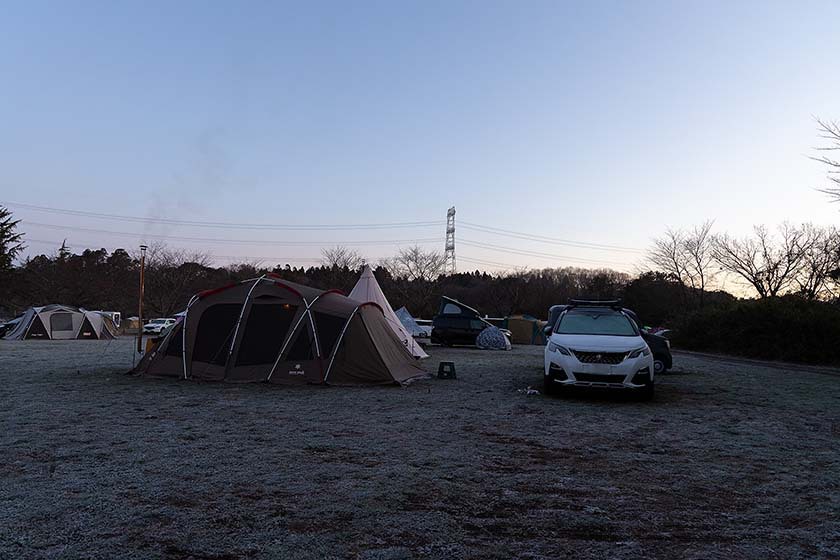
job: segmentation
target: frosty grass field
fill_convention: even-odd
[[[658,379],[656,400],[646,403],[596,392],[551,398],[519,390],[541,385],[542,347],[518,346],[506,353],[432,347],[425,367],[432,372],[443,359],[456,362],[458,380],[425,380],[406,387],[347,388],[217,384],[129,376],[132,339],[109,342],[0,342],[0,558],[380,558],[615,558],[840,558],[840,372],[766,365],[677,353],[673,372]]]

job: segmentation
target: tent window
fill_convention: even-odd
[[[314,345],[310,333],[310,331],[306,324],[302,324],[295,340],[287,354],[286,361],[300,361],[313,360],[315,357]]]
[[[242,308],[242,304],[234,303],[218,304],[211,306],[203,312],[200,319],[195,342],[193,348],[193,360],[218,365],[225,365],[238,319]]]
[[[448,315],[460,315],[462,311],[460,307],[454,304],[450,303],[446,303],[443,310],[443,314]]]
[[[236,360],[236,366],[247,366],[263,364],[273,364],[278,356],[297,311],[297,307],[291,304],[253,304],[250,310]]]
[[[50,328],[52,332],[61,331],[73,331],[73,322],[71,313],[53,313],[50,317]]]
[[[321,354],[323,358],[327,358],[331,353],[343,329],[347,319],[319,312],[313,313],[320,346]]]

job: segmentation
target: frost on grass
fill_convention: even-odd
[[[426,367],[433,371],[441,359],[457,363],[458,380],[426,380],[407,387],[338,388],[216,384],[124,376],[131,365],[131,339],[111,342],[0,342],[0,558],[500,558],[821,558],[840,557],[840,456],[840,376],[677,356],[675,372],[659,378],[656,399],[649,403],[598,392],[551,398],[520,389],[541,386],[542,348],[518,346],[506,353],[432,347]]]

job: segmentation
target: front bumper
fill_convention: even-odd
[[[550,352],[546,350],[545,376],[556,386],[571,386],[622,389],[640,389],[650,384],[654,379],[653,356],[640,356],[636,358],[626,359],[618,364],[600,364],[582,363],[573,355],[567,356],[558,352]]]

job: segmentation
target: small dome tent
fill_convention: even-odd
[[[191,299],[184,316],[153,351],[149,352],[135,369],[137,373],[215,381],[246,382],[267,382],[281,384],[325,383],[335,385],[406,383],[426,375],[389,326],[381,308],[374,304],[358,302],[336,291],[323,291],[289,282],[270,274],[258,278],[199,293]]]
[[[395,315],[401,323],[406,332],[415,337],[428,337],[430,333],[431,327],[427,330],[420,326],[404,305],[403,307],[395,311]]]
[[[6,334],[4,340],[60,340],[83,339],[93,340],[104,339],[114,339],[117,335],[117,330],[110,318],[97,312],[58,304],[53,304],[44,306],[29,308],[24,314],[13,330]]]
[[[428,358],[427,354],[414,339],[411,333],[407,331],[400,319],[394,312],[369,266],[365,265],[357,283],[349,294],[349,298],[365,303],[369,302],[377,304],[381,309],[389,325],[407,349],[414,357],[419,359]]]

